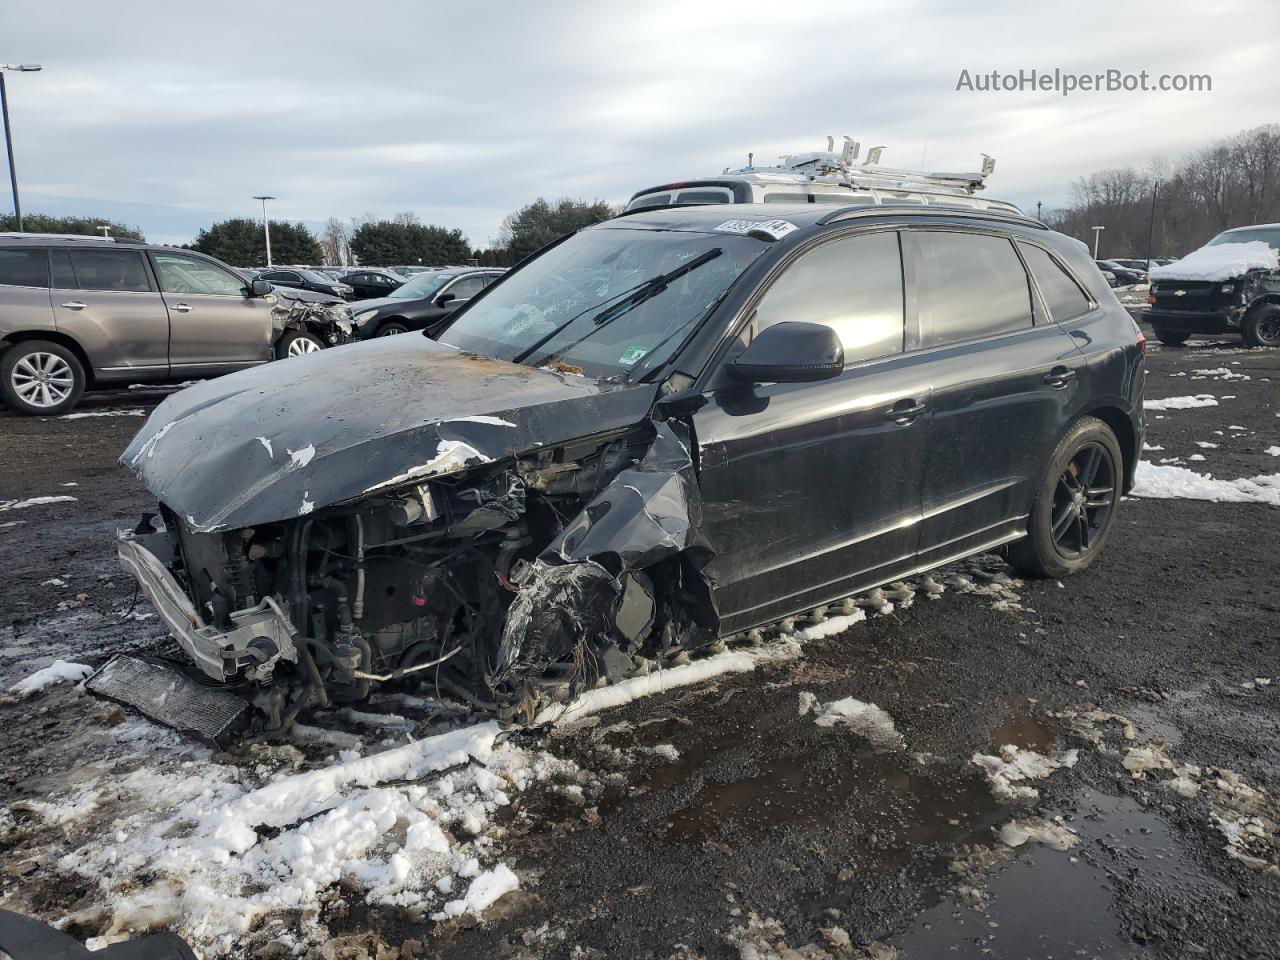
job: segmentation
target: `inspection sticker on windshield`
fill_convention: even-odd
[[[774,240],[778,240],[797,229],[795,224],[781,219],[759,220],[744,220],[728,220],[714,228],[718,232],[725,232],[739,234],[763,233],[769,236]]]
[[[628,346],[623,352],[618,361],[619,364],[629,366],[634,364],[644,357],[649,351],[645,348],[638,346]]]

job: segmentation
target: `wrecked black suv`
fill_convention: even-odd
[[[376,340],[197,385],[162,403],[122,456],[161,501],[162,531],[151,517],[119,539],[119,552],[199,672],[255,706],[259,725],[281,730],[305,707],[360,699],[376,686],[415,675],[514,720],[596,684],[645,672],[680,653],[712,646],[887,582],[1004,546],[1024,569],[1057,577],[1086,567],[1105,542],[1141,450],[1142,339],[1079,244],[1020,216],[992,211],[778,205],[650,209],[595,225],[552,245],[480,293],[434,341],[418,334]]]

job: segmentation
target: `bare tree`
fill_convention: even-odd
[[[323,250],[325,263],[331,265],[346,265],[349,261],[349,245],[351,232],[347,224],[337,217],[330,217],[327,221],[319,239]]]

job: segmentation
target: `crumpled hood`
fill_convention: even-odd
[[[639,423],[648,415],[655,391],[652,385],[623,387],[477,356],[414,334],[378,339],[275,362],[192,386],[168,398],[154,412],[120,457],[154,494],[199,532],[284,520],[415,479],[458,472],[468,466]]]

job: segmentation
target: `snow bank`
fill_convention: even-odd
[[[1207,395],[1203,395],[1173,397],[1160,400],[1144,400],[1143,406],[1145,411],[1160,411],[1218,406],[1218,401],[1211,395]]]
[[[841,700],[822,704],[815,710],[815,721],[818,726],[831,727],[838,725],[847,726],[866,739],[874,746],[881,749],[900,750],[905,747],[904,738],[896,729],[893,719],[888,713],[878,706],[849,697]],[[805,713],[805,702],[802,697],[801,712]]]
[[[49,666],[38,671],[10,687],[8,691],[22,697],[27,697],[50,686],[61,683],[80,683],[94,671],[92,667],[59,659]]]
[[[574,781],[582,776],[573,763],[502,741],[496,722],[469,726],[368,756],[349,756],[329,766],[293,774],[278,761],[295,764],[300,756],[292,746],[270,747],[274,761],[235,765],[214,762],[206,753],[194,759],[189,744],[152,752],[151,766],[137,770],[112,788],[122,807],[106,812],[112,828],[86,833],[82,846],[58,860],[58,870],[78,875],[96,887],[99,900],[109,905],[102,940],[168,925],[188,939],[205,958],[250,956],[249,946],[286,936],[300,949],[329,941],[323,906],[339,883],[345,896],[441,919],[481,912],[520,883],[512,869],[494,861],[494,844],[503,832],[495,818],[515,794],[550,779]],[[50,816],[62,816],[65,805],[50,808]]]
[[[0,512],[16,509],[21,509],[33,506],[63,502],[74,502],[78,498],[71,496],[63,495],[55,496],[42,496],[21,500],[0,500]]]
[[[1037,789],[1029,785],[1028,781],[1044,779],[1058,769],[1075,767],[1078,757],[1078,750],[1069,750],[1050,757],[1010,744],[1000,747],[999,756],[975,753],[971,761],[983,770],[995,796],[999,799],[1007,801],[1025,801],[1037,799],[1040,795]]]
[[[1277,251],[1264,241],[1250,241],[1245,243],[1226,243],[1203,247],[1170,264],[1153,267],[1149,274],[1151,280],[1225,281],[1255,269],[1276,270],[1280,264]]]
[[[1218,502],[1247,502],[1280,506],[1280,473],[1233,480],[1217,479],[1208,474],[1199,474],[1185,467],[1156,465],[1143,461],[1138,464],[1135,485],[1130,494],[1142,498],[1169,499],[1191,499]]]

